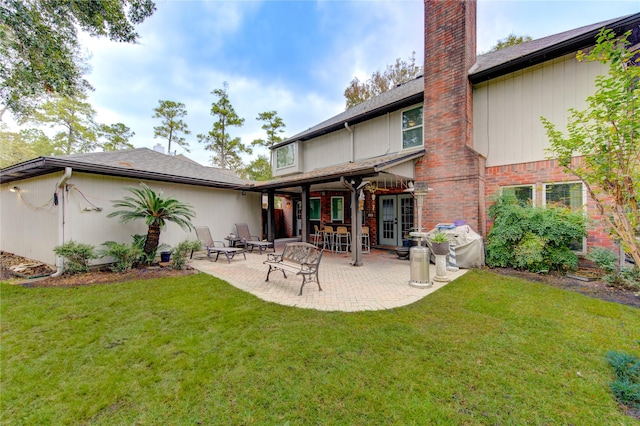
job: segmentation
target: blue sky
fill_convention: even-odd
[[[95,88],[89,100],[97,111],[97,121],[108,124],[123,122],[136,133],[131,141],[135,146],[151,148],[161,140],[153,138],[153,127],[160,123],[151,116],[160,99],[185,103],[188,114],[185,119],[192,133],[187,136],[191,154],[176,146],[177,152],[209,166],[211,154],[198,143],[195,135],[209,131],[214,119],[209,113],[214,98],[210,92],[227,82],[230,100],[237,113],[246,120],[243,127],[230,129],[231,137],[239,136],[245,144],[265,136],[256,117],[261,111],[276,110],[286,123],[285,136],[291,136],[344,110],[343,91],[355,75],[364,80],[373,72],[395,62],[396,58],[407,59],[415,50],[417,62],[423,61],[423,1],[248,1],[158,0],[156,13],[137,28],[141,38],[137,45],[125,45],[83,36],[81,40],[92,56],[90,62],[92,70],[88,78]],[[486,51],[498,40],[512,33],[538,38],[586,25],[640,11],[639,0],[612,1],[506,1],[478,0],[478,51]],[[268,152],[262,149],[246,160]]]

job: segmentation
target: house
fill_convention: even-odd
[[[539,117],[544,116],[562,128],[566,124],[569,107],[583,108],[587,97],[595,91],[594,78],[607,72],[605,66],[598,63],[581,63],[576,60],[576,51],[594,46],[596,33],[604,26],[619,34],[633,29],[634,48],[638,48],[640,33],[640,13],[597,23],[476,57],[476,1],[427,1],[425,5],[425,50],[424,75],[360,104],[285,140],[272,148],[273,181],[256,184],[266,192],[290,196],[296,206],[298,223],[294,226],[302,236],[312,233],[313,225],[348,224],[356,236],[361,223],[368,226],[374,245],[401,246],[402,239],[414,226],[426,231],[441,223],[463,221],[480,234],[485,236],[490,225],[486,212],[494,194],[507,190],[538,205],[559,201],[575,208],[584,208],[591,220],[588,237],[577,250],[584,251],[587,246],[612,246],[605,226],[582,184],[559,168],[555,160],[546,159],[547,138]]]
[[[235,173],[228,170],[206,167],[181,156],[172,157],[146,148],[129,150],[78,154],[58,157],[41,157],[5,168],[0,173],[0,248],[5,251],[49,264],[57,264],[52,248],[70,240],[93,245],[100,250],[104,241],[131,242],[133,234],[146,234],[148,228],[141,220],[123,224],[116,218],[106,218],[114,210],[112,201],[131,195],[126,187],[135,187],[144,182],[155,190],[191,205],[198,216],[193,220],[194,225],[208,225],[214,238],[221,240],[235,230],[234,223],[245,222],[257,233],[261,228],[262,195],[251,190],[250,183],[239,178]],[[160,235],[160,242],[172,246],[187,239],[196,240],[195,233],[188,233],[170,222]]]
[[[269,200],[264,231],[271,242],[275,237],[275,196],[287,197],[285,215],[291,218],[291,233],[306,241],[316,228],[329,224],[349,226],[356,240],[363,225],[368,226],[372,245],[397,247],[412,228],[428,231],[440,223],[463,221],[481,235],[486,235],[490,225],[486,214],[492,195],[507,190],[540,206],[552,201],[585,208],[591,220],[589,234],[578,251],[584,251],[587,246],[612,246],[605,226],[582,185],[546,157],[547,139],[539,119],[542,115],[561,127],[566,124],[568,108],[583,108],[586,97],[595,91],[594,77],[607,71],[600,63],[577,63],[575,53],[595,44],[595,35],[605,26],[619,34],[632,29],[635,49],[640,35],[640,13],[601,22],[476,57],[476,0],[458,1],[425,0],[425,74],[294,135],[271,149],[274,181],[249,183],[226,171],[206,167],[144,149],[128,151],[39,158],[0,170],[0,249],[52,264],[52,247],[71,239],[98,245],[107,240],[129,241],[131,235],[145,232],[143,223],[123,225],[105,216],[112,210],[110,201],[124,197],[126,186],[143,182],[194,206],[198,216],[195,223],[209,225],[216,239],[232,232],[234,222],[247,222],[254,233],[261,229],[262,194]],[[160,240],[173,245],[189,236],[171,223]],[[354,250],[354,265],[362,264],[361,252]]]

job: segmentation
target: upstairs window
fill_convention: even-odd
[[[403,149],[420,146],[423,146],[423,107],[421,106],[402,112],[402,141]]]
[[[295,144],[289,144],[284,146],[283,146],[276,149],[276,168],[279,169],[295,165]]]

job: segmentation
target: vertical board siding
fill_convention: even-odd
[[[351,134],[346,128],[300,143],[301,151],[302,172],[308,172],[320,168],[328,167],[352,161],[356,161],[402,151],[401,118],[401,111],[397,111],[354,125],[349,126],[353,132],[353,159],[351,149]],[[422,104],[415,104],[412,108]]]
[[[493,166],[544,160],[548,155],[545,151],[549,146],[544,128],[540,120],[541,116],[547,118],[560,129],[566,129],[569,108],[585,109],[586,99],[595,92],[595,76],[606,74],[606,68],[600,63],[577,62],[573,53],[559,58],[479,84],[474,87],[474,147],[487,157],[487,166]]]

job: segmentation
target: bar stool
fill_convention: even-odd
[[[327,249],[327,248],[331,251],[335,250],[334,249],[334,231],[332,226],[325,226],[323,230],[322,229],[323,239],[323,249]]]
[[[310,235],[312,243],[317,246],[320,246],[323,241],[323,234],[321,230],[319,229],[318,225],[314,225],[315,233]]]
[[[362,226],[361,230],[362,236],[362,252],[365,253],[370,253],[370,244],[369,227],[367,226]]]
[[[336,228],[336,232],[334,238],[335,239],[334,243],[336,248],[336,252],[348,252],[350,249],[350,235],[346,226],[340,226]]]

